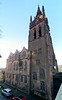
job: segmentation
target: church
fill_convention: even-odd
[[[38,8],[35,18],[34,16],[34,20],[32,20],[32,16],[30,16],[29,34],[28,39],[28,50],[24,47],[20,53],[17,49],[14,54],[12,53],[11,52],[7,60],[5,74],[5,82],[13,86],[18,88],[19,90],[28,94],[32,94],[31,93],[35,95],[41,96],[41,97],[49,100],[53,100],[53,74],[56,72],[58,72],[58,68],[57,61],[55,55],[53,46],[52,41],[52,39],[50,33],[50,28],[48,24],[48,20],[45,14],[44,6],[42,6],[42,10],[41,12],[39,5]]]

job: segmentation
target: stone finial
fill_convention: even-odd
[[[37,18],[37,16],[42,14],[40,8],[38,4],[38,8],[36,16]]]
[[[44,6],[42,6],[42,13],[45,20],[45,15]]]
[[[42,12],[44,12],[44,6],[42,6]]]

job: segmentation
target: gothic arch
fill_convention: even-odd
[[[34,39],[36,39],[36,29],[34,29]]]
[[[41,32],[42,34],[41,30],[41,26],[39,26],[39,37],[41,37]]]
[[[39,75],[41,79],[42,78],[45,78],[45,72],[43,68],[41,68],[40,71]]]

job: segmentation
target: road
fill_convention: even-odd
[[[16,89],[9,86],[5,84],[0,82],[0,84],[2,84],[4,88],[11,88],[13,93],[14,94],[10,97],[5,97],[5,96],[1,94],[1,91],[0,94],[0,100],[12,100],[12,96],[13,97],[18,95],[19,97],[21,95],[27,98],[27,100],[43,100],[43,99],[37,96],[29,95],[29,96],[23,93],[22,93]],[[44,98],[44,100],[45,100],[45,99]]]
[[[12,100],[12,96],[10,97],[6,97],[0,93],[0,100]]]

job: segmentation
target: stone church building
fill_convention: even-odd
[[[35,16],[33,21],[32,19],[32,15],[30,18],[29,34],[28,41],[28,50],[24,47],[20,53],[17,49],[16,52],[14,54],[12,53],[11,52],[7,60],[5,75],[5,82],[6,82],[11,85],[18,88],[19,89],[21,89],[19,90],[28,94],[32,93],[36,95],[40,96],[44,98],[48,98],[48,100],[53,100],[53,73],[57,72],[58,71],[57,60],[56,60],[54,51],[51,37],[50,33],[50,29],[48,24],[48,20],[46,16],[45,17],[45,13],[44,6],[42,6],[42,13],[39,7],[38,5],[38,8],[36,16]]]

